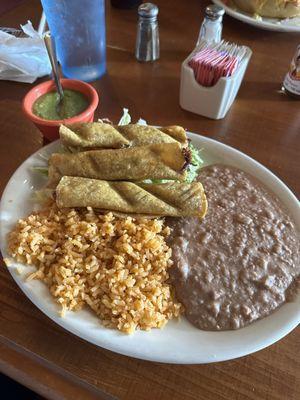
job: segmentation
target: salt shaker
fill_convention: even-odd
[[[221,41],[222,33],[222,21],[225,10],[221,7],[217,5],[213,4],[206,7],[204,20],[201,26],[197,43],[197,47],[201,40],[205,40],[210,43],[218,43]]]
[[[159,9],[155,4],[151,3],[144,3],[139,6],[138,11],[139,18],[137,32],[136,46],[136,50],[135,54],[138,61],[144,62],[157,60],[159,57],[159,37],[158,24],[157,17]]]

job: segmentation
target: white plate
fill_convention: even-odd
[[[15,264],[8,269],[16,282],[30,300],[44,313],[50,318],[65,329],[94,344],[121,354],[148,360],[173,363],[207,363],[237,358],[254,352],[264,348],[279,340],[295,328],[300,321],[300,296],[295,303],[285,304],[270,316],[254,323],[247,327],[236,331],[216,332],[199,331],[183,318],[180,322],[172,321],[162,330],[153,330],[149,332],[139,331],[130,336],[111,330],[102,327],[99,321],[93,313],[87,309],[75,313],[69,312],[64,319],[58,315],[59,307],[54,301],[45,285],[38,281],[25,282],[24,277],[28,272],[29,267],[21,267],[25,272],[18,276]],[[8,257],[6,249],[6,236],[18,219],[27,215],[32,211],[33,205],[30,199],[34,190],[41,188],[44,183],[43,179],[31,170],[32,166],[45,165],[45,158],[54,151],[58,151],[59,145],[57,141],[38,151],[30,157],[19,167],[10,180],[3,194],[0,209],[0,216],[1,228],[0,232],[1,250],[4,257]],[[237,150],[216,141],[197,135],[188,133],[195,147],[203,149],[202,154],[206,164],[220,162],[236,166],[257,177],[276,193],[284,203],[300,230],[300,217],[298,201],[292,193],[279,179],[263,166]]]
[[[253,16],[233,6],[227,5],[221,0],[211,0],[216,4],[224,8],[226,13],[231,16],[243,22],[247,23],[256,27],[268,30],[286,32],[300,32],[300,17],[289,18],[285,19],[273,18],[260,17],[259,19],[254,18]]]

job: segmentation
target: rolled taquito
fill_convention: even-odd
[[[109,150],[94,150],[72,154],[60,153],[53,153],[49,159],[49,187],[55,186],[63,175],[83,177],[106,180],[136,180],[136,181],[148,179],[167,179],[184,181],[186,177],[186,169],[189,163],[190,154],[188,149],[182,149],[179,143],[167,143],[165,144],[154,144],[147,146],[143,146],[123,149]]]
[[[179,126],[171,126],[159,128],[151,126],[146,126],[135,124],[131,124],[120,126],[114,126],[106,123],[96,122],[86,123],[75,124],[68,126],[61,125],[59,130],[60,134],[60,138],[63,145],[72,152],[84,151],[94,149],[116,149],[126,147],[142,146],[157,143],[178,143],[184,147],[186,147],[188,143],[185,129]]]
[[[87,207],[91,207],[102,210],[109,210],[123,213],[178,217],[183,216],[194,216],[203,217],[207,209],[207,203],[205,194],[202,186],[200,182],[186,183],[182,183],[175,181],[162,184],[145,184],[130,182],[119,181],[115,182],[85,178],[64,176],[61,179],[57,187],[55,196],[58,207],[62,208],[75,207],[73,208]]]

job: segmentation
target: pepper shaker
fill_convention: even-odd
[[[139,6],[138,11],[139,20],[138,21],[137,33],[136,46],[136,50],[135,54],[138,61],[144,62],[157,60],[159,57],[159,34],[157,17],[159,9],[155,4],[151,3],[144,3]]]

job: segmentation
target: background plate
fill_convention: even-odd
[[[243,22],[247,23],[256,27],[268,30],[286,32],[300,32],[300,17],[284,19],[268,18],[262,17],[259,19],[254,18],[254,17],[247,13],[229,6],[225,4],[222,0],[211,0],[216,4],[224,8],[226,13],[231,16]]]
[[[13,264],[9,270],[14,279],[25,294],[41,311],[63,328],[94,344],[118,353],[142,359],[163,362],[184,364],[199,363],[207,363],[237,358],[254,352],[264,348],[279,340],[295,328],[300,321],[300,295],[294,303],[285,304],[270,316],[239,330],[222,332],[209,332],[196,329],[183,317],[179,322],[173,321],[169,322],[163,330],[153,330],[149,332],[139,331],[129,336],[114,330],[110,330],[102,327],[98,318],[87,309],[74,313],[69,311],[63,319],[59,315],[59,307],[54,301],[47,288],[42,282],[36,281],[25,282],[24,277],[30,272],[30,267],[22,267],[23,272],[19,275],[16,270],[17,264]],[[3,257],[8,257],[6,249],[6,236],[18,219],[28,215],[33,209],[32,193],[44,186],[45,180],[37,173],[32,171],[32,166],[44,166],[49,155],[60,148],[58,141],[46,146],[27,159],[17,170],[11,178],[3,194],[0,206],[0,240]],[[300,217],[298,201],[291,191],[273,174],[259,163],[240,152],[219,142],[196,134],[188,133],[194,145],[202,149],[202,156],[206,164],[221,162],[238,167],[260,179],[267,186],[273,190],[286,206],[300,231]]]

